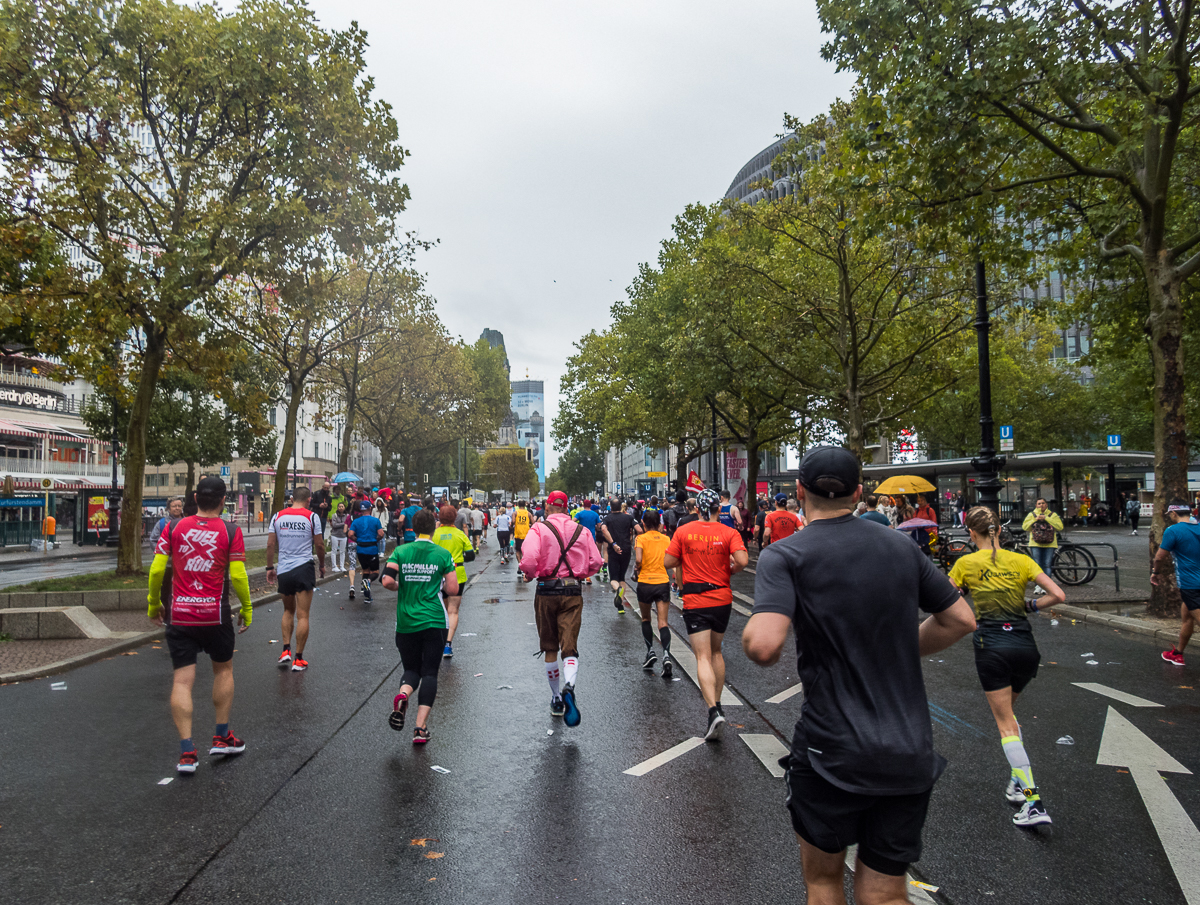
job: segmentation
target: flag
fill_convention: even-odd
[[[700,477],[695,471],[689,471],[686,486],[686,490],[698,493],[707,487]]]

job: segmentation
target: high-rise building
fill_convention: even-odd
[[[544,488],[546,478],[544,453],[545,447],[545,421],[544,386],[543,381],[526,379],[519,381],[511,381],[511,405],[516,417],[517,443],[520,447],[532,450],[533,463],[537,471],[539,481]]]
[[[504,335],[499,331],[486,328],[482,331],[480,338],[486,340],[493,349],[499,347],[505,349]],[[506,350],[504,363],[506,375],[510,375],[511,372]]]

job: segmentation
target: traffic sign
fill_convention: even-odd
[[[231,471],[229,466],[220,466],[220,477],[226,478],[230,477]]]
[[[1107,437],[1107,445],[1108,451],[1121,451],[1122,447],[1122,435],[1118,434],[1109,434]]]
[[[618,493],[622,492],[622,486],[621,482],[614,482],[613,487],[613,492]]]
[[[1014,431],[1012,425],[1003,425],[999,427],[1000,445],[1000,450],[1004,452],[1010,452],[1014,450]]]
[[[667,478],[667,472],[648,472],[647,475],[648,478]]]

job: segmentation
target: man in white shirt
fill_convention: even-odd
[[[282,669],[291,666],[292,671],[301,672],[309,667],[303,655],[309,632],[309,613],[316,581],[313,552],[317,554],[321,579],[325,576],[325,548],[321,519],[308,508],[311,490],[302,486],[295,489],[292,506],[278,512],[271,520],[267,542],[267,577],[269,581],[277,581],[283,604],[282,628],[283,650],[277,662]],[[294,622],[297,650],[294,656],[290,650]],[[278,557],[279,569],[274,565]]]
[[[481,508],[477,506],[470,509],[469,524],[470,529],[469,534],[474,550],[478,552],[481,541],[484,523],[484,514]]]

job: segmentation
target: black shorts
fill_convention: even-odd
[[[519,556],[521,552],[524,538],[514,538],[513,542],[515,553]]]
[[[1020,693],[1037,674],[1040,658],[1040,653],[1035,644],[1009,647],[992,647],[981,649],[975,648],[975,660],[977,672],[984,692],[989,692],[1011,687],[1014,693]]]
[[[1200,589],[1179,588],[1182,601],[1189,611],[1200,609]]]
[[[362,571],[369,572],[378,572],[380,567],[379,554],[375,553],[368,554],[358,553],[357,558],[359,564]]]
[[[203,626],[181,626],[167,625],[165,635],[173,666],[177,669],[196,664],[199,653],[204,652],[216,663],[228,662],[232,659],[235,643],[235,633],[232,624]]]
[[[689,635],[702,631],[709,630],[722,635],[727,630],[732,610],[732,605],[728,604],[723,606],[683,609],[683,617],[687,631]]]
[[[622,546],[622,553],[618,554],[613,550],[613,545],[610,544],[608,550],[608,565],[610,580],[617,581],[624,581],[628,573],[631,557],[631,551],[628,546]]]
[[[867,795],[849,792],[834,785],[817,773],[807,758],[793,753],[779,762],[787,767],[785,778],[788,791],[787,805],[795,832],[808,843],[826,853],[838,853],[857,842],[858,856],[868,868],[889,876],[903,876],[911,863],[919,860],[922,848],[921,837],[932,789],[921,793],[904,795]]]
[[[481,536],[483,529],[471,529],[468,536],[474,537]]]
[[[301,592],[310,592],[314,590],[316,582],[316,573],[315,564],[310,561],[277,576],[277,591],[284,596],[292,596]]]
[[[639,582],[636,588],[638,604],[652,604],[658,601],[670,603],[670,583],[652,584],[643,583]]]
[[[510,532],[497,530],[497,540],[501,547],[507,547],[510,539]]]

